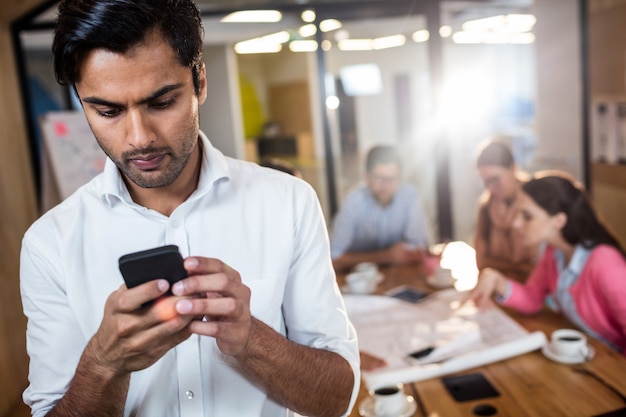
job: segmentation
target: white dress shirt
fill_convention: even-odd
[[[30,360],[29,385],[22,396],[37,417],[45,415],[65,393],[87,342],[100,326],[106,298],[124,282],[118,268],[118,258],[124,254],[167,244],[177,244],[184,257],[193,255],[221,259],[240,273],[243,281],[251,290],[251,314],[296,343],[337,352],[351,364],[356,382],[350,404],[351,409],[358,392],[360,378],[356,334],[348,319],[331,264],[327,232],[316,195],[307,183],[283,173],[223,156],[201,132],[204,156],[197,190],[168,217],[133,202],[116,166],[108,159],[103,172],[33,224],[24,236],[21,257],[21,287],[24,310],[28,318],[27,345]],[[126,402],[125,416],[149,417],[252,416],[286,416],[294,414],[269,398],[263,390],[248,379],[233,358],[221,353],[212,337],[194,335],[166,353],[154,366],[132,374]]]

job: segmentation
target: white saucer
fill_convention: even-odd
[[[560,355],[554,352],[550,344],[546,344],[542,349],[542,353],[548,358],[553,361],[565,364],[578,364],[592,359],[595,355],[595,349],[590,345],[587,346],[588,351],[587,355],[566,356]]]
[[[451,279],[450,281],[445,282],[439,281],[435,275],[428,275],[426,279],[426,283],[432,287],[433,287],[437,289],[442,289],[452,287],[456,281],[455,279]]]
[[[374,399],[369,396],[362,401],[359,405],[358,410],[360,415],[364,417],[409,417],[413,415],[417,409],[417,405],[413,397],[405,395],[405,405],[400,415],[379,415],[375,413],[374,404]]]

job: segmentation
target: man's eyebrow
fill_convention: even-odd
[[[181,88],[183,86],[182,82],[177,84],[167,85],[159,89],[153,93],[139,101],[139,104],[143,104],[148,103],[174,90]],[[92,104],[108,106],[113,107],[125,107],[118,103],[112,102],[95,96],[91,96],[80,99],[81,101]]]

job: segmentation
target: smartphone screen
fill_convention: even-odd
[[[427,297],[429,293],[412,287],[400,286],[402,287],[395,288],[386,292],[385,294],[392,297],[405,301],[413,303],[417,303],[421,301]]]
[[[168,245],[147,250],[126,254],[119,258],[119,267],[128,288],[132,288],[152,280],[159,279],[165,279],[169,281],[170,285],[188,276],[184,267],[183,258],[176,245]]]

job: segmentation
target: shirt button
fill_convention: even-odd
[[[194,392],[190,390],[189,390],[185,392],[186,396],[189,400],[190,400],[194,398]]]

